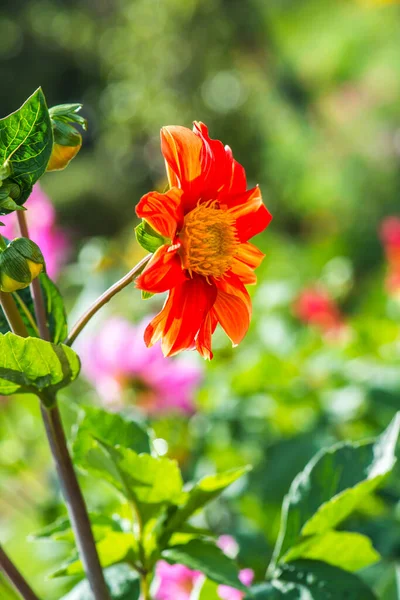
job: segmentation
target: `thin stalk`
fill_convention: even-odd
[[[42,416],[48,440],[56,467],[64,497],[66,501],[69,516],[84,569],[94,595],[95,600],[111,600],[97,552],[92,530],[85,503],[76,475],[68,449],[60,414],[55,396],[47,399],[46,405],[51,407],[47,409],[42,402],[41,408]],[[47,325],[46,315],[41,287],[37,278],[31,283],[31,291],[35,309],[36,320],[41,338],[50,342],[51,338]],[[29,233],[24,212],[20,211],[18,215],[18,219],[21,235],[29,239]],[[8,319],[16,319],[15,310],[22,321],[13,298],[11,299],[15,307],[11,308],[11,302],[7,301],[3,307]],[[8,307],[9,315],[5,311]],[[26,335],[18,333],[26,337],[27,333],[25,328]]]
[[[119,292],[132,283],[136,276],[138,276],[150,260],[152,254],[148,254],[132,269],[123,277],[99,297],[77,322],[74,326],[64,342],[67,345],[71,346],[84,328],[95,314]]]
[[[27,306],[20,296],[15,292],[14,291],[13,296],[14,298],[19,305],[22,311],[23,311],[27,318],[36,335],[39,336],[39,331],[36,323],[32,315]]]
[[[4,573],[24,600],[39,600],[39,597],[36,595],[23,576],[0,545],[0,571],[4,572]]]
[[[152,600],[150,592],[150,584],[148,574],[147,572],[140,573],[141,588],[143,599],[144,600]]]

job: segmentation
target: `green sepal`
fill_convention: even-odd
[[[141,293],[142,300],[145,300],[150,298],[154,296],[154,293],[149,292],[144,290],[142,290]]]
[[[17,284],[24,284],[29,285],[35,277],[39,274],[35,268],[33,273],[30,262],[41,266],[45,271],[45,261],[40,249],[32,240],[25,238],[15,238],[0,254],[0,289],[7,292],[15,290],[25,286]],[[6,289],[11,286],[9,281],[4,289],[4,276],[16,282],[14,289]]]
[[[52,120],[53,121],[68,123],[72,122],[81,125],[84,130],[87,130],[87,120],[77,113],[82,109],[82,104],[76,103],[72,104],[67,104],[57,105],[49,109],[49,113]]]
[[[150,226],[148,222],[143,219],[141,223],[135,228],[135,232],[136,238],[138,242],[143,248],[152,253],[153,253],[159,248],[169,242],[169,240],[158,233]]]

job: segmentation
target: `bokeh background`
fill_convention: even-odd
[[[28,215],[39,241],[46,237],[48,261],[57,258],[53,273],[66,298],[71,325],[93,299],[144,256],[134,237],[135,205],[146,191],[165,188],[166,179],[159,144],[160,126],[203,120],[213,136],[228,144],[246,169],[250,186],[259,183],[274,220],[256,242],[266,254],[253,295],[254,315],[249,335],[234,351],[221,331],[215,337],[215,361],[206,364],[192,353],[173,362],[163,380],[154,385],[154,364],[160,365],[159,354],[137,350],[143,360],[127,359],[126,336],[140,350],[142,320],[160,309],[162,298],[143,301],[132,286],[113,301],[80,341],[85,377],[61,397],[67,425],[74,423],[79,402],[110,406],[136,415],[152,424],[160,450],[178,459],[188,480],[213,471],[253,463],[253,472],[210,508],[205,517],[217,534],[230,532],[240,542],[240,562],[262,578],[277,536],[281,501],[295,475],[319,448],[342,439],[359,439],[381,431],[400,407],[400,220],[400,100],[400,6],[394,2],[343,0],[18,0],[0,4],[0,115],[15,110],[41,84],[50,105],[82,101],[89,126],[81,153],[64,172],[48,174],[40,181],[44,197],[28,199]],[[50,600],[57,600],[72,582],[43,580],[66,550],[62,545],[26,541],[26,536],[65,512],[48,451],[35,398],[23,396],[0,400],[0,537],[40,593]],[[396,599],[394,565],[400,558],[400,483],[397,475],[344,527],[369,534],[385,560],[362,573],[383,600]],[[82,479],[90,507],[99,511],[118,502],[106,486]],[[0,579],[0,598],[15,598]]]

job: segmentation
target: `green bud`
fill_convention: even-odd
[[[87,128],[87,121],[81,116],[78,113],[83,106],[79,104],[68,104],[64,105],[60,105],[50,108],[49,112],[53,128],[54,141],[52,153],[47,167],[47,171],[61,170],[64,169],[80,150],[82,143],[82,136],[76,129],[75,124],[79,124],[85,131]]]
[[[40,249],[33,241],[26,238],[16,238],[6,246],[4,250],[0,252],[0,290],[4,292],[12,292],[27,287],[45,268],[45,261]]]

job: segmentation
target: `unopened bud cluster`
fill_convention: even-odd
[[[4,242],[4,247],[0,249],[0,290],[4,292],[12,292],[27,287],[45,268],[45,261],[40,249],[34,242],[26,238],[20,238],[15,239],[7,245]]]
[[[64,169],[80,150],[82,143],[82,137],[74,125],[78,124],[84,129],[86,129],[86,120],[78,114],[82,106],[79,104],[67,104],[53,107],[49,110],[53,131],[54,140],[52,152],[49,162],[47,166],[47,171],[61,170]]]

